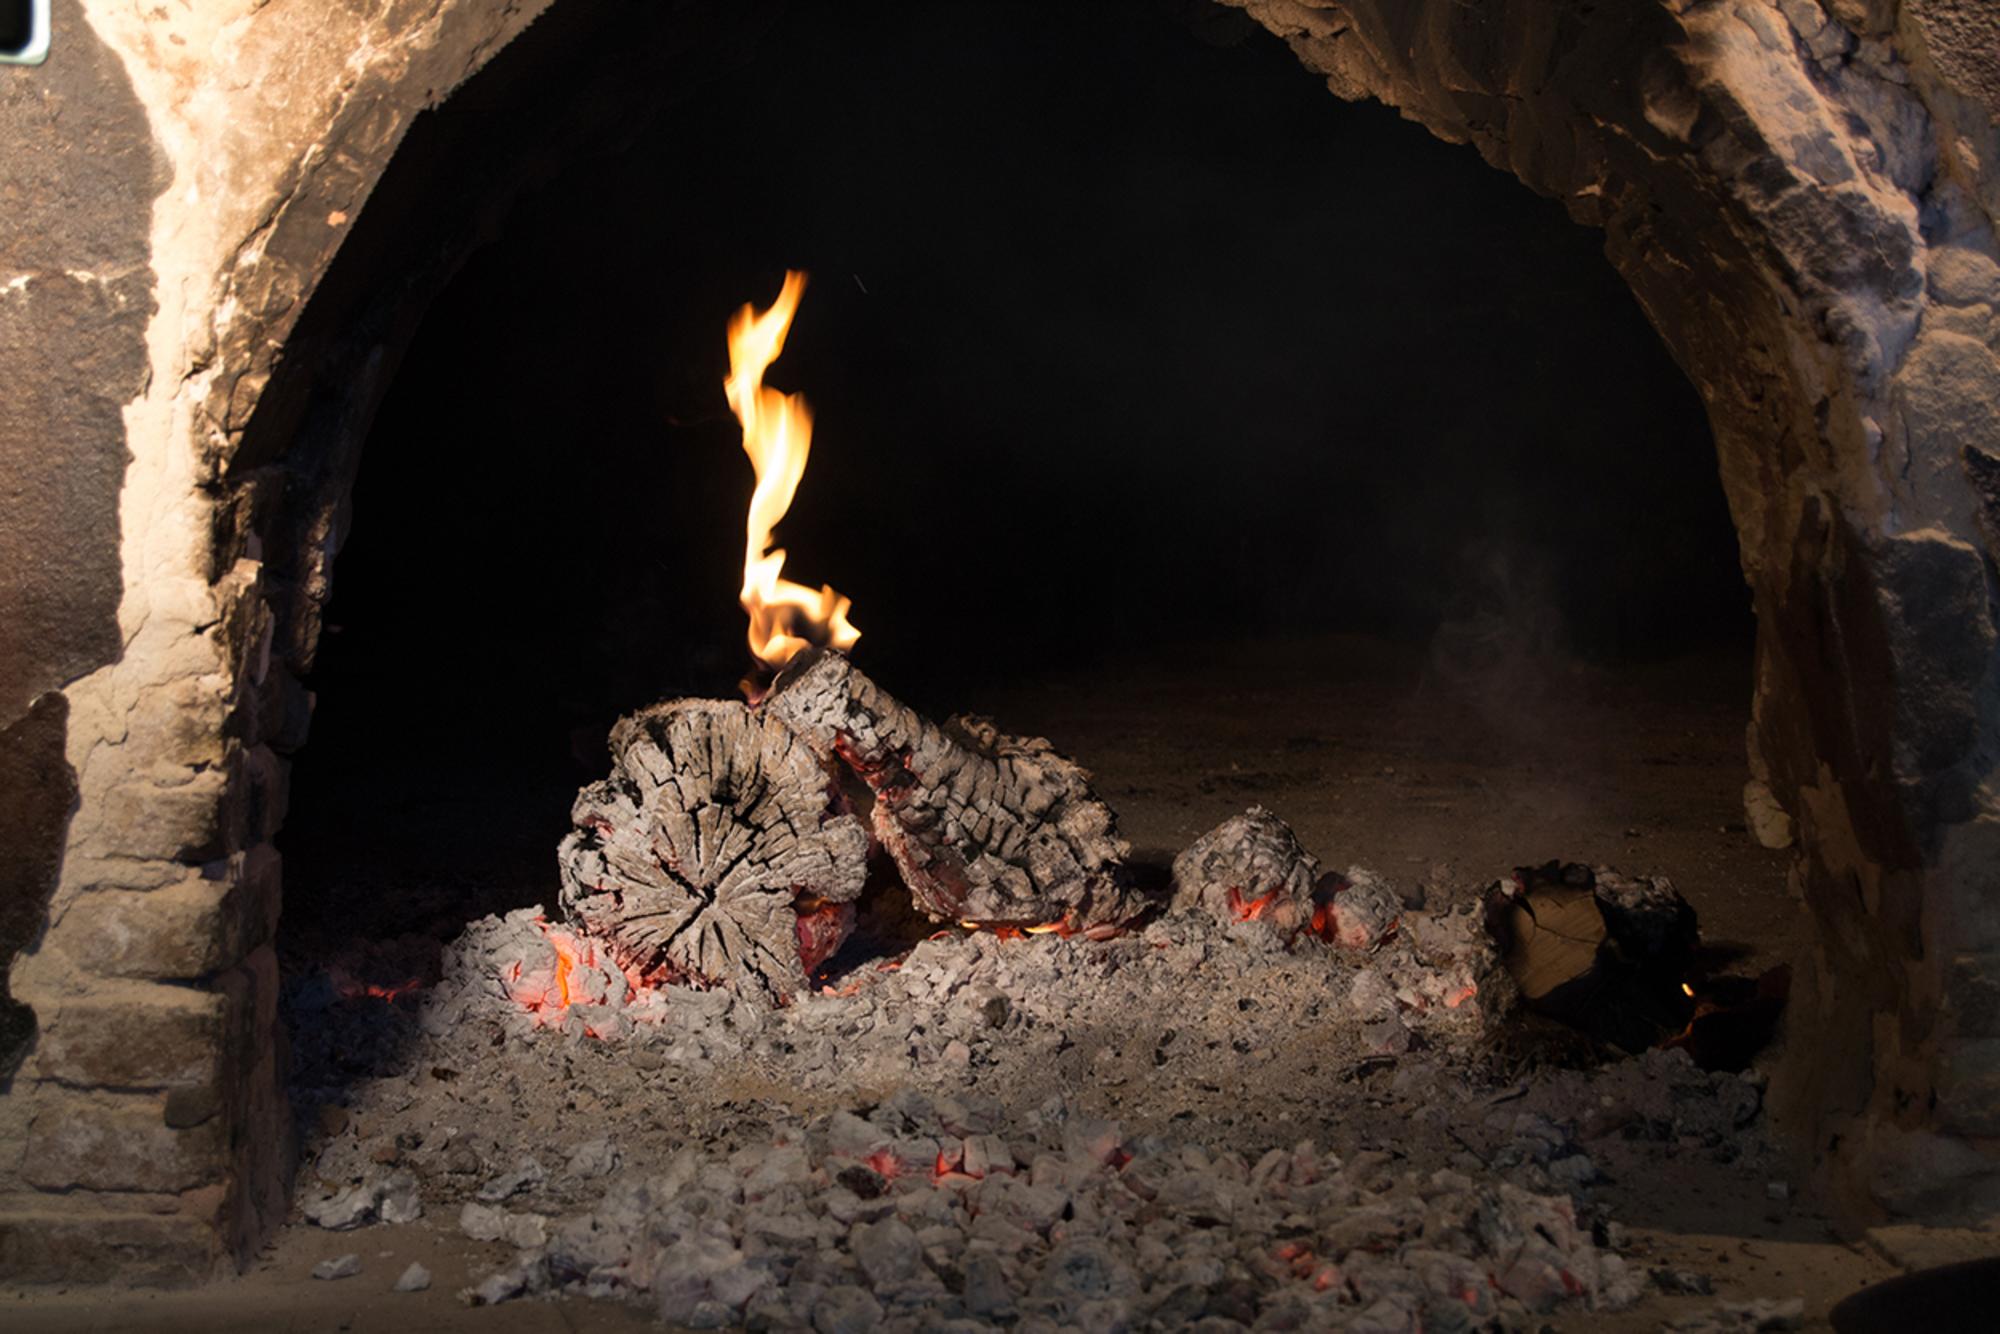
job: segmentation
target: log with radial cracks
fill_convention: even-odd
[[[868,844],[866,829],[840,798],[836,770],[808,744],[776,721],[735,702],[685,700],[662,703],[620,721],[611,733],[611,776],[581,789],[573,809],[574,830],[559,847],[563,912],[586,933],[606,942],[623,967],[654,979],[749,985],[781,998],[804,989],[810,972],[845,937],[864,881]]]
[[[870,819],[877,836],[893,858],[918,907],[936,919],[1019,925],[1064,923],[1076,930],[1125,922],[1147,906],[1124,872],[1128,845],[1117,836],[1113,814],[1092,791],[1087,773],[1039,739],[1007,738],[983,720],[957,718],[940,728],[887,694],[837,651],[808,649],[789,664],[758,709],[806,738],[820,753],[845,760],[876,796]]]

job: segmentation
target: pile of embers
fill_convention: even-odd
[[[999,1106],[903,1094],[864,1118],[846,1110],[778,1130],[773,1142],[719,1157],[688,1149],[652,1177],[622,1177],[596,1207],[546,1230],[530,1222],[522,1255],[472,1293],[481,1302],[572,1284],[596,1296],[650,1291],[665,1319],[698,1327],[873,1329],[1111,1329],[1194,1325],[1395,1330],[1521,1325],[1567,1298],[1614,1309],[1639,1295],[1638,1277],[1580,1227],[1570,1202],[1454,1172],[1398,1173],[1377,1154],[1348,1164],[1304,1142],[1250,1159],[1148,1136],[1127,1138],[1117,1124],[1050,1109],[1026,1135],[1007,1126]],[[504,1236],[520,1226],[501,1204],[466,1204],[460,1224],[473,1235]]]
[[[849,982],[778,1007],[759,996],[667,985],[619,993],[613,974],[581,948],[558,983],[560,931],[527,912],[476,923],[447,954],[441,979],[417,993],[325,1005],[365,1007],[397,1056],[373,1062],[379,1077],[329,1084],[307,1095],[346,1104],[325,1125],[304,1212],[330,1229],[427,1215],[511,1255],[466,1296],[481,1303],[549,1292],[648,1299],[678,1323],[780,1329],[1086,1328],[1533,1328],[1558,1303],[1612,1310],[1637,1296],[1639,1283],[1572,1199],[1634,1146],[1732,1157],[1760,1102],[1754,1082],[1700,1072],[1676,1052],[1531,1088],[1495,1084],[1478,1061],[1508,988],[1482,932],[1478,901],[1404,913],[1372,950],[1354,950],[1248,918],[1190,907],[1109,941],[962,930],[923,941],[894,967],[863,966]]]
[[[1397,886],[1358,867],[1326,876],[1280,819],[1256,807],[1195,841],[1158,891],[1136,889],[1113,826],[1075,765],[974,723],[931,730],[830,653],[808,664],[814,707],[664,706],[620,725],[613,778],[584,791],[562,858],[566,920],[528,910],[472,924],[427,985],[295,987],[302,1103],[324,1105],[304,1215],[333,1230],[454,1210],[465,1234],[513,1254],[465,1296],[476,1303],[557,1292],[649,1298],[675,1323],[760,1329],[1529,1329],[1560,1302],[1616,1310],[1642,1285],[1574,1201],[1624,1141],[1733,1159],[1759,1102],[1755,1081],[1698,1072],[1680,1053],[1656,1053],[1620,1072],[1494,1092],[1486,1053],[1517,992],[1490,930],[1492,891]],[[919,909],[954,919],[904,953],[823,971],[850,930],[867,859],[887,852]],[[866,784],[864,827],[809,736]]]

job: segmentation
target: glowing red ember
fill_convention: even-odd
[[[802,967],[808,975],[815,973],[840,947],[853,932],[856,918],[855,906],[851,903],[837,903],[814,899],[803,899],[796,906],[796,931]]]
[[[583,1008],[588,1035],[604,1037],[593,1024],[600,1021],[616,1024],[608,1016],[616,1014],[637,1022],[651,1022],[660,1013],[659,994],[599,947],[597,941],[538,919],[535,924],[548,948],[546,955],[535,950],[512,962],[501,975],[508,996],[534,1017],[538,1026],[557,1026],[564,1022],[574,1008]]]
[[[1231,886],[1228,891],[1228,907],[1237,921],[1256,921],[1277,902],[1279,890],[1274,888],[1255,898],[1246,900],[1240,887]]]

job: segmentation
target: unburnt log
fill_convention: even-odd
[[[837,773],[821,755],[778,721],[732,701],[679,700],[659,704],[619,721],[609,737],[614,766],[608,778],[583,788],[573,807],[574,830],[559,847],[562,910],[580,929],[605,942],[623,967],[649,979],[754,986],[779,997],[795,994],[852,928],[854,905],[865,880],[868,839],[865,827],[840,797]]]
[[[933,918],[991,925],[1061,924],[1080,930],[1126,922],[1149,905],[1125,871],[1128,845],[1117,835],[1113,813],[1092,791],[1087,773],[1040,738],[1009,738],[983,719],[957,718],[939,727],[892,697],[835,650],[809,650],[794,658],[758,707],[762,714],[790,728],[825,756],[837,756],[854,769],[874,795],[871,826],[895,862],[917,906]]]

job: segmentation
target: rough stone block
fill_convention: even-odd
[[[1892,397],[1906,432],[1908,459],[1900,461],[1921,511],[1904,520],[1909,529],[1954,517],[1946,511],[1965,494],[1959,472],[1967,450],[1992,450],[1991,404],[2000,401],[2000,360],[1980,342],[1964,335],[1927,330],[1913,347],[1896,376]]]
[[[93,845],[114,848],[126,856],[137,859],[165,859],[197,864],[223,854],[223,804],[229,779],[225,771],[212,769],[196,773],[179,772],[185,781],[162,783],[138,777],[111,787],[100,800],[100,821],[93,833]]]
[[[2000,959],[1981,954],[1959,954],[1947,961],[1945,973],[1945,994],[1953,1019],[1954,1030],[1962,1038],[2000,1038]]]
[[[279,977],[275,950],[266,945],[221,980],[224,989],[242,998],[235,1011],[244,1025],[236,1051],[247,1063],[229,1089],[233,1100],[229,1118],[236,1146],[232,1169],[232,1191],[225,1223],[233,1250],[242,1255],[251,1252],[281,1223],[289,1203],[291,1170],[295,1160],[290,1106],[285,1093],[282,1029],[277,1020]]]
[[[8,976],[14,958],[40,935],[57,880],[77,784],[64,756],[68,708],[62,696],[51,693],[38,698],[24,717],[0,730],[0,1079],[9,1078],[32,1041],[36,1024],[32,1010],[12,996]]]
[[[280,827],[288,806],[290,765],[268,747],[260,745],[239,751],[232,764],[230,850],[237,850],[271,842]]]
[[[2000,1136],[2000,1037],[1955,1042],[1941,1055],[1937,1084],[1939,1124],[1943,1129],[1965,1135],[1987,1137]]]
[[[281,756],[295,752],[306,743],[316,697],[287,666],[271,672],[260,689],[258,736]]]
[[[221,1180],[228,1166],[225,1120],[217,1117],[193,1129],[177,1130],[166,1125],[163,1095],[77,1095],[48,1100],[31,1123],[23,1175],[32,1185],[47,1190],[88,1189],[176,1193]]]
[[[1898,769],[1913,777],[1936,773],[1960,761],[1980,735],[1979,699],[1997,635],[1988,613],[1984,563],[1978,549],[1942,531],[1931,529],[1897,535],[1881,544],[1882,557],[1876,575],[1894,663],[1896,728],[1893,740]],[[1995,401],[2000,401],[2000,376],[1993,385]]]
[[[1931,297],[1946,305],[2000,304],[2000,263],[1980,251],[1962,246],[1945,246],[1934,249],[1929,258],[1927,279]]]
[[[1871,1196],[1893,1214],[1909,1217],[1944,1218],[1980,1204],[2000,1202],[2000,1178],[1996,1178],[1993,1161],[1964,1139],[1927,1130],[1905,1131],[1892,1125],[1875,1126],[1869,1134],[1867,1187]]]
[[[81,966],[103,976],[176,980],[204,977],[240,962],[251,950],[272,938],[280,900],[280,858],[275,848],[265,844],[228,861],[219,880],[193,874],[166,888],[151,891],[101,890],[81,896],[52,931],[50,942]]]
[[[227,1262],[212,1222],[195,1216],[118,1212],[57,1211],[0,1207],[0,1270],[10,1281],[25,1284],[70,1284],[115,1282],[145,1287],[186,1287],[214,1277]]]
[[[137,987],[120,984],[100,989],[112,993],[66,1003],[44,1015],[43,1033],[35,1052],[34,1069],[41,1077],[73,1086],[117,1088],[197,1088],[215,1085],[227,1029],[228,997],[211,992],[169,987]]]

